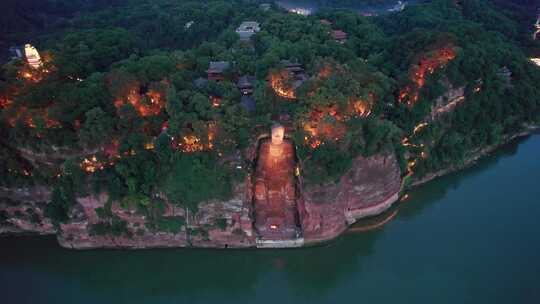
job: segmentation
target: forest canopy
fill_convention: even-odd
[[[7,186],[48,184],[54,187],[54,200],[50,212],[61,218],[77,195],[107,190],[112,198],[138,201],[144,209],[150,198],[164,194],[174,203],[194,209],[200,201],[231,196],[233,185],[249,173],[251,160],[246,153],[268,129],[272,122],[279,121],[292,131],[287,135],[294,141],[306,183],[335,182],[348,170],[354,157],[394,152],[400,161],[403,176],[421,177],[425,174],[462,163],[476,150],[501,143],[509,136],[539,122],[540,114],[540,69],[527,58],[539,52],[540,43],[531,39],[534,16],[495,1],[472,0],[468,1],[436,0],[406,7],[404,11],[376,16],[364,16],[355,11],[325,9],[307,17],[290,13],[276,6],[263,10],[256,1],[212,1],[126,0],[96,4],[70,17],[70,21],[34,35],[31,41],[41,53],[41,67],[33,68],[23,59],[12,60],[2,67],[0,81],[0,110],[1,138],[0,183]],[[246,41],[235,31],[243,21],[256,21],[261,29]],[[73,12],[74,1],[55,1],[66,12]],[[26,26],[21,26],[12,41],[29,37]],[[10,20],[3,20],[2,31],[11,31],[14,25]],[[29,11],[8,1],[11,9]],[[222,68],[216,76],[210,73],[216,67]],[[344,5],[347,1],[330,1]]]

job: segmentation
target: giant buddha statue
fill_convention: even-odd
[[[294,173],[295,165],[294,148],[292,142],[285,138],[285,128],[279,124],[274,124],[271,129],[271,138],[263,141],[259,148],[259,155],[255,173],[255,191],[254,200],[256,212],[256,222],[257,230],[263,235],[274,235],[274,237],[290,237],[294,234],[295,218],[295,184]]]

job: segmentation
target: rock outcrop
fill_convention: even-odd
[[[376,155],[368,158],[360,156],[355,159],[352,166],[338,183],[316,186],[308,186],[303,189],[303,197],[302,224],[306,244],[319,242],[335,238],[345,230],[358,219],[382,213],[397,201],[401,185],[400,171],[395,155]]]
[[[192,212],[166,201],[164,213],[159,216],[160,220],[177,221],[178,231],[169,231],[157,228],[153,225],[153,221],[147,215],[140,212],[134,207],[121,207],[118,202],[113,202],[110,207],[111,213],[108,217],[99,216],[96,210],[104,210],[109,199],[106,193],[77,199],[77,206],[73,209],[70,222],[60,225],[58,236],[59,242],[63,247],[77,249],[104,248],[118,248],[131,249],[177,247],[199,247],[230,248],[253,247],[255,240],[251,225],[250,210],[244,207],[244,183],[236,186],[233,196],[229,200],[223,201],[214,200],[201,203],[196,213]],[[116,233],[100,233],[96,227],[109,224],[113,221],[125,223],[125,229]]]
[[[446,113],[452,112],[459,104],[465,101],[465,86],[455,87],[447,80],[441,82],[446,89],[444,94],[436,99],[436,103],[432,108],[430,118],[432,120],[436,120],[440,116]]]
[[[0,187],[0,234],[5,233],[31,233],[43,235],[55,233],[55,229],[51,221],[45,217],[44,212],[46,204],[50,201],[51,191],[44,187],[10,188]]]

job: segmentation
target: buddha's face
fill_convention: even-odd
[[[272,128],[272,144],[275,145],[280,145],[283,143],[284,135],[285,130],[283,126],[276,126]]]

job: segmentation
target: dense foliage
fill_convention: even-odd
[[[504,10],[487,1],[438,0],[419,6],[409,6],[403,12],[375,17],[364,17],[353,11],[326,10],[307,17],[288,13],[275,7],[265,11],[252,1],[214,1],[130,0],[105,8],[99,7],[72,20],[69,25],[40,36],[43,66],[35,71],[24,62],[15,60],[3,66],[0,82],[1,126],[0,154],[0,181],[2,185],[49,184],[54,186],[53,204],[48,207],[50,217],[63,221],[76,196],[107,190],[113,199],[134,202],[144,209],[151,210],[150,202],[163,193],[173,202],[192,209],[201,201],[230,196],[234,180],[243,174],[248,160],[243,152],[275,121],[280,121],[295,130],[290,136],[294,139],[306,182],[319,183],[335,181],[349,168],[352,160],[359,155],[369,156],[378,153],[397,153],[404,173],[418,176],[461,163],[476,149],[503,142],[506,136],[521,131],[525,125],[538,123],[540,111],[540,70],[526,58],[529,53],[538,51],[539,43],[530,39],[531,28],[523,27],[524,11]],[[236,85],[237,78],[244,75],[254,75],[255,112],[249,112],[240,102],[242,97]],[[260,22],[262,30],[248,42],[240,40],[234,29],[246,19]],[[221,82],[204,81],[210,61],[228,61],[230,65]],[[446,112],[444,93],[463,88],[464,100]],[[305,76],[299,85],[284,72],[290,62],[303,66]],[[121,234],[123,223],[110,220],[110,227],[94,227],[95,234],[112,227]],[[347,32],[347,42],[341,43],[331,36],[332,29]],[[170,231],[179,229],[156,218],[155,228]]]

